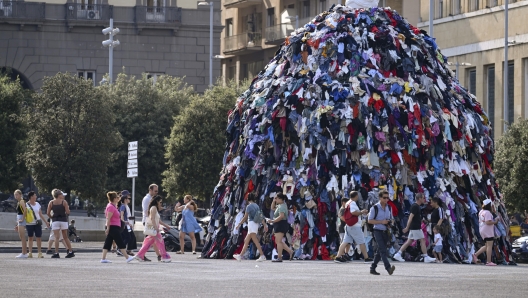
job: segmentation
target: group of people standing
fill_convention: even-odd
[[[49,240],[49,249],[54,243],[55,251],[50,258],[60,258],[59,251],[59,242],[63,241],[67,249],[66,258],[71,258],[75,256],[72,250],[68,235],[68,216],[70,212],[69,206],[64,198],[64,193],[56,188],[52,192],[53,200],[50,201],[47,207],[46,213],[50,222],[44,219],[42,211],[42,206],[36,201],[37,197],[34,191],[28,192],[28,202],[25,202],[22,196],[22,192],[18,189],[13,193],[17,202],[17,224],[14,229],[18,231],[22,244],[22,253],[15,258],[33,258],[32,249],[33,251],[33,238],[35,238],[37,243],[38,258],[43,258],[42,249],[42,225],[44,224],[52,230]],[[26,240],[26,232],[27,232],[29,243],[29,252]]]

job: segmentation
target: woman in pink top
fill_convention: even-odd
[[[483,201],[483,205],[482,209],[479,213],[479,230],[481,237],[485,240],[485,245],[480,248],[473,256],[473,262],[476,263],[477,261],[477,257],[484,252],[486,252],[487,263],[485,264],[488,266],[496,266],[496,264],[491,261],[492,251],[494,240],[495,233],[494,232],[494,225],[498,223],[498,218],[494,220],[491,211],[491,199],[487,199]]]
[[[108,192],[107,197],[109,202],[107,206],[105,211],[106,219],[106,227],[105,231],[106,237],[103,248],[101,263],[111,263],[111,261],[106,259],[107,252],[111,249],[112,242],[115,242],[117,246],[120,250],[125,258],[127,259],[127,264],[135,258],[132,256],[128,256],[126,250],[126,246],[123,241],[121,235],[121,223],[120,214],[117,208],[119,198],[116,192]]]

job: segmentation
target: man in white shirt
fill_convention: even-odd
[[[151,184],[149,187],[149,193],[143,198],[142,203],[142,209],[143,217],[142,222],[144,226],[148,215],[148,208],[150,201],[158,192],[158,186],[155,184]]]

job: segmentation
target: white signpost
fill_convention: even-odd
[[[137,157],[138,141],[133,141],[135,142],[129,142],[128,145],[128,150],[127,173],[127,178],[132,178],[132,209],[131,213],[133,218],[135,215],[135,179],[138,175],[138,161]]]

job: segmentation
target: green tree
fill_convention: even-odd
[[[107,173],[107,168],[112,158],[111,152],[122,142],[119,132],[115,129],[114,122],[115,115],[112,111],[108,98],[103,89],[94,87],[92,82],[67,73],[59,73],[53,77],[48,77],[43,80],[42,92],[34,94],[34,104],[28,112],[29,117],[28,148],[25,156],[27,164],[34,170],[34,176],[36,183],[41,189],[49,192],[54,188],[58,188],[70,194],[73,189],[83,197],[99,200],[103,200]]]
[[[164,157],[166,140],[170,135],[170,130],[174,122],[174,118],[188,103],[193,93],[193,88],[185,83],[182,78],[163,76],[159,77],[155,83],[144,74],[140,79],[120,73],[114,84],[101,86],[110,94],[113,110],[117,112],[116,119],[116,126],[125,141],[114,152],[115,160],[110,166],[108,172],[108,180],[107,188],[115,190],[130,189],[131,181],[126,174],[128,142],[133,141],[138,141],[138,172],[139,176],[136,180],[136,191],[141,195],[147,192],[150,183],[160,183],[162,179],[162,174],[167,168]]]
[[[528,189],[528,120],[520,119],[511,125],[505,135],[501,137],[497,143],[496,148],[494,165],[495,169],[495,173],[503,194],[506,205],[510,212],[517,211],[522,211],[528,209],[528,198],[527,200]]]
[[[235,82],[231,82],[225,86],[218,85],[206,91],[204,95],[195,95],[191,102],[175,120],[166,149],[166,156],[168,168],[164,173],[163,187],[170,197],[176,197],[186,194],[192,194],[203,200],[209,199],[219,178],[226,143],[224,131],[227,125],[227,117],[229,110],[233,108],[237,98],[247,87],[247,81],[240,86],[236,86]]]
[[[29,92],[23,89],[19,80],[13,82],[9,77],[0,74],[0,170],[0,191],[11,192],[17,188],[22,177],[26,176],[27,172],[25,165],[21,157],[25,148],[26,133],[22,111],[22,106],[29,96]]]

